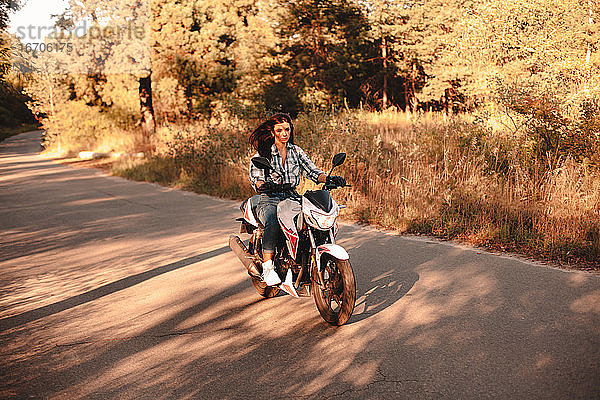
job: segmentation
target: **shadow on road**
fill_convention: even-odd
[[[415,269],[415,264],[398,258],[396,253],[398,237],[379,237],[370,233],[357,235],[352,242],[342,242],[348,248],[355,275],[357,287],[357,298],[354,313],[348,323],[353,324],[378,314],[399,301],[410,291],[419,279],[419,275]],[[383,254],[390,249],[393,249],[388,258],[381,258],[373,259],[372,254]],[[414,261],[423,262],[427,259],[428,255],[417,255]]]
[[[194,256],[147,271],[127,277],[84,293],[77,295],[61,301],[0,320],[0,332],[49,316],[74,307],[93,301],[121,290],[123,290],[163,274],[218,256],[230,251],[229,246],[225,246],[199,255]]]
[[[36,201],[14,218],[8,207],[0,220],[13,238],[3,246],[6,292],[30,304],[60,287],[80,295],[0,320],[0,398],[177,399],[188,398],[354,398],[469,399],[492,398],[596,398],[600,388],[598,382],[600,351],[600,290],[596,276],[553,270],[433,242],[414,240],[355,227],[342,228],[339,241],[348,251],[356,275],[358,302],[353,318],[344,327],[330,327],[320,317],[312,301],[295,300],[286,295],[263,300],[253,288],[242,266],[222,243],[237,224],[232,223],[239,212],[235,204],[102,178],[94,179],[84,172],[59,171],[59,175],[19,176],[0,185],[0,196],[20,205],[31,196],[24,188],[31,183],[48,198],[63,205],[50,213],[46,210],[31,216],[41,205]],[[52,187],[50,179],[70,184],[64,194]],[[93,196],[80,197],[74,190],[84,190],[93,187]],[[151,261],[166,253],[178,262]],[[205,252],[191,257],[200,242]],[[211,258],[197,268],[182,268]],[[74,220],[69,226],[61,222],[66,216]],[[143,271],[148,264],[162,266]]]
[[[357,299],[354,316],[351,318],[350,323],[356,323],[372,316],[384,310],[395,303],[406,295],[418,280],[419,276],[416,272],[407,270],[392,269],[370,281],[371,285],[367,288],[359,291],[357,294]]]
[[[285,296],[261,300],[243,273],[230,275],[223,281],[220,266],[205,266],[196,280],[203,283],[168,307],[169,312],[150,311],[151,316],[137,316],[153,322],[143,324],[132,319],[110,321],[100,331],[77,340],[37,347],[33,353],[7,360],[9,374],[3,379],[19,393],[40,394],[45,397],[118,398],[266,398],[276,392],[281,397],[313,399],[343,395],[350,398],[397,398],[400,392],[411,398],[488,398],[491,392],[499,398],[540,398],[539,388],[552,388],[553,398],[584,398],[598,387],[591,382],[597,371],[582,362],[584,353],[597,354],[595,333],[598,315],[577,311],[572,307],[588,298],[596,299],[593,285],[582,291],[589,296],[582,299],[579,294],[558,295],[558,290],[537,290],[564,284],[547,277],[546,270],[538,269],[523,295],[512,292],[522,282],[521,276],[507,277],[508,263],[450,247],[412,242],[399,237],[372,236],[352,239],[350,251],[357,278],[360,308],[345,327],[330,327],[320,319],[312,301],[299,301]],[[225,247],[129,277],[87,293],[89,299],[75,297],[63,309],[120,289],[183,266],[229,252]],[[75,318],[85,325],[90,312],[83,307],[69,315],[55,315],[52,327],[55,331]],[[102,305],[107,312],[113,307],[125,315],[135,314],[135,306],[124,301]],[[584,383],[574,387],[554,372],[568,369]],[[114,335],[115,328],[122,325],[145,326],[128,334]],[[374,258],[373,254],[383,254],[384,246],[395,256]],[[23,332],[12,342],[27,341],[29,332]],[[584,288],[589,284],[583,279],[572,284]],[[44,333],[47,326],[33,327]],[[580,345],[565,343],[565,337]],[[448,381],[458,384],[449,388]]]

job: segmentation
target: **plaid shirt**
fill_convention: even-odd
[[[282,163],[282,158],[275,144],[272,145],[271,150],[272,157],[270,161],[274,169],[270,172],[271,180],[280,184],[290,183],[295,187],[300,184],[301,174],[317,183],[318,177],[324,172],[319,170],[306,154],[301,147],[286,142],[287,154],[284,166]],[[265,176],[264,171],[256,167],[251,162],[250,167],[250,180],[256,189],[256,182],[260,180],[265,182]],[[253,157],[260,156],[257,152]]]

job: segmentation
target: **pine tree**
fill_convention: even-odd
[[[376,64],[380,72],[374,76],[381,81],[381,107],[385,109],[391,103],[402,106],[408,111],[417,109],[416,91],[420,86],[420,76],[421,70],[419,62],[413,49],[415,39],[412,27],[411,12],[415,2],[409,1],[383,0],[361,0],[359,2],[368,18],[370,25],[369,35],[374,46],[380,50],[380,55],[375,59],[380,62]]]
[[[440,102],[447,111],[452,111],[456,105],[461,85],[468,71],[455,64],[453,59],[448,59],[449,46],[456,34],[455,30],[460,21],[468,15],[474,1],[470,0],[430,0],[426,1],[414,1],[407,4],[407,23],[402,26],[404,41],[399,46],[411,61],[411,80],[417,79],[418,71],[422,71],[424,82],[421,92],[416,95],[421,102]]]
[[[364,61],[375,56],[367,40],[366,34],[369,28],[367,21],[361,9],[351,2],[346,0],[325,1],[321,0],[278,1],[280,13],[278,18],[279,24],[277,31],[282,43],[282,48],[279,57],[285,61],[285,70],[288,75],[289,84],[300,94],[304,103],[319,106],[327,106],[348,100],[352,106],[360,102],[359,87],[369,74]]]

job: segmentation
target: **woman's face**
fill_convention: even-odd
[[[288,122],[285,122],[274,125],[273,131],[276,144],[278,141],[281,145],[287,143],[290,138],[291,132],[291,128],[289,123]]]

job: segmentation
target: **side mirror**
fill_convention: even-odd
[[[332,163],[334,168],[344,163],[344,162],[346,158],[346,153],[339,153],[335,155],[334,155]]]
[[[268,171],[273,169],[271,165],[269,160],[263,157],[253,157],[251,161],[257,168],[262,169]]]

